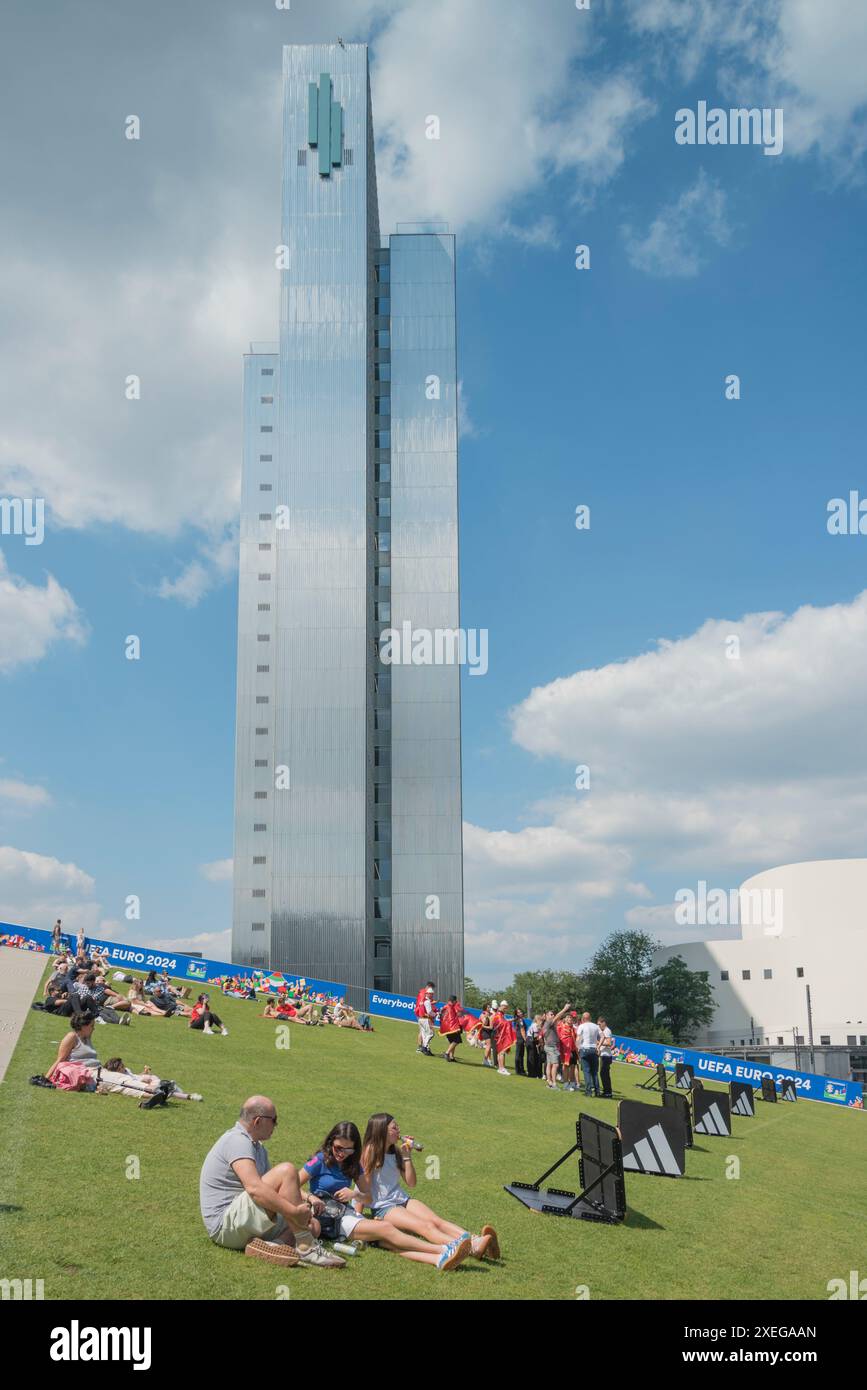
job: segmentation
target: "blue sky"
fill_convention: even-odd
[[[2,232],[0,495],[46,498],[45,543],[0,536],[0,679],[4,735],[0,765],[0,914],[44,927],[56,917],[120,939],[225,951],[230,918],[236,579],[234,532],[240,452],[241,355],[250,340],[276,336],[280,43],[370,38],[383,223],[442,216],[458,234],[459,351],[465,418],[460,450],[462,623],[490,631],[489,674],[463,678],[467,970],[491,984],[529,966],[578,967],[606,932],[629,923],[674,942],[673,893],[702,879],[726,888],[777,862],[862,854],[867,817],[862,709],[867,691],[867,536],[828,536],[827,501],[859,488],[865,496],[863,358],[867,17],[855,0],[763,5],[639,0],[577,12],[566,0],[378,3],[293,3],[290,13],[262,4],[152,4],[147,14],[10,3],[4,20],[3,105],[31,112],[3,157],[4,186],[18,190]],[[784,108],[785,149],[676,145],[675,111],[698,104]],[[126,373],[142,375],[142,401],[123,399]],[[441,141],[424,141],[424,117],[441,114]],[[143,139],[124,141],[123,119],[139,113]],[[574,790],[575,764],[590,765],[591,790]],[[141,897],[141,921],[124,921],[126,895]],[[141,637],[141,661],[124,659],[127,634]],[[590,245],[591,269],[575,270],[575,245]],[[575,530],[577,504],[591,506],[590,530]],[[725,400],[727,374],[740,376],[741,399]]]

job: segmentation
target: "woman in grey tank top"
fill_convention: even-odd
[[[94,1025],[94,1019],[87,1016],[79,1015],[70,1018],[70,1031],[61,1041],[56,1062],[70,1061],[81,1063],[95,1072],[101,1065],[91,1041]]]

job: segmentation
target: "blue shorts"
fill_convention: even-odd
[[[385,1220],[393,1210],[406,1207],[410,1199],[408,1197],[400,1201],[393,1202],[386,1206],[375,1211],[373,1214],[374,1219],[379,1220]]]

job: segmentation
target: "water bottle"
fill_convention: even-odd
[[[334,1252],[344,1256],[353,1256],[359,1254],[359,1244],[355,1242],[335,1242],[333,1245]]]

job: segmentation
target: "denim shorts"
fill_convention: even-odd
[[[407,1196],[404,1200],[390,1203],[388,1206],[381,1208],[372,1213],[375,1220],[385,1220],[393,1210],[406,1207],[410,1199]]]

